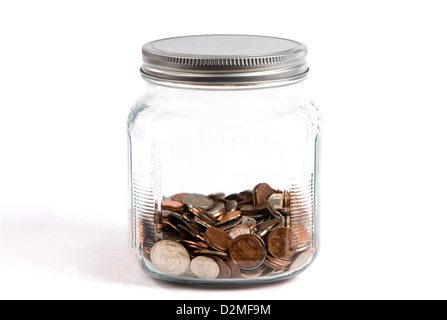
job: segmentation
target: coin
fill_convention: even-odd
[[[196,276],[203,279],[214,279],[218,277],[220,273],[220,269],[218,263],[212,258],[204,256],[198,256],[193,259],[192,259],[190,268],[192,273]]]
[[[221,224],[216,225],[216,227],[225,231],[227,231],[233,228],[238,225],[242,222],[242,220],[241,218],[237,218],[239,219],[232,220],[228,222]]]
[[[253,191],[249,190],[245,190],[247,191],[240,192],[239,195],[239,196],[243,199],[238,202],[240,204],[245,204],[252,203],[253,201]]]
[[[239,224],[230,230],[229,234],[232,239],[234,239],[238,236],[242,234],[247,234],[251,233],[251,228],[246,224]]]
[[[274,193],[275,193],[275,190],[270,187],[267,183],[261,183],[257,185],[256,185],[253,190],[253,203],[256,204],[262,203],[266,203],[267,199]]]
[[[168,221],[174,224],[179,224],[179,223],[190,229],[192,231],[194,231],[193,227],[187,222],[182,214],[170,211],[169,212],[167,216]]]
[[[214,193],[210,194],[207,196],[213,199],[217,199],[215,198],[222,199],[225,197],[225,193],[219,192]]]
[[[241,224],[244,224],[249,226],[252,230],[256,228],[257,223],[256,219],[255,219],[251,217],[242,215],[244,216],[241,217]]]
[[[193,207],[195,206],[188,205],[188,209],[198,218],[206,222],[207,224],[212,225],[213,225],[219,222],[219,220],[218,219],[211,216],[204,210],[198,207]]]
[[[160,240],[169,240],[176,241],[183,240],[185,237],[181,234],[177,232],[164,231],[162,232],[157,233],[157,235]]]
[[[297,244],[296,236],[293,233],[291,229],[285,227],[281,227],[272,230],[268,236],[267,241],[267,249],[272,256],[279,258],[290,258],[295,252],[297,248],[296,244]]]
[[[201,232],[201,227],[196,223],[194,219],[188,216],[188,214],[184,213],[183,212],[182,216],[186,224],[188,224],[191,228],[189,229],[193,230],[194,229],[197,233]]]
[[[163,240],[156,243],[152,248],[150,254],[150,259],[156,269],[157,269],[161,272],[172,275],[180,275],[186,272],[190,265],[190,259],[189,255],[187,251],[182,245],[177,242],[169,240]]]
[[[229,234],[226,232],[218,228],[214,227],[210,227],[205,231],[204,236],[205,239],[208,245],[213,248],[217,250],[224,251],[226,251],[230,249],[232,239],[231,239]]]
[[[220,271],[218,277],[218,278],[222,279],[223,278],[227,278],[230,276],[231,272],[229,267],[222,259],[217,257],[213,257],[213,258],[217,263],[219,266]]]
[[[217,218],[219,222],[218,225],[222,225],[223,224],[231,221],[236,220],[241,217],[241,211],[229,211],[222,214],[222,215]]]
[[[266,267],[260,276],[262,277],[266,277],[274,273],[276,269],[273,269],[269,267]]]
[[[194,216],[193,219],[196,224],[199,225],[204,228],[212,227],[214,225],[212,225],[201,219],[200,219],[196,216]]]
[[[191,253],[196,256],[199,255],[209,255],[215,257],[213,256],[226,257],[224,258],[228,257],[228,254],[222,251],[211,250],[205,249],[198,249],[200,250],[195,250]]]
[[[212,199],[204,195],[198,194],[185,194],[182,198],[183,203],[184,203],[190,206],[197,207],[203,210],[208,210],[212,207],[214,203]]]
[[[176,211],[178,210],[182,210],[183,208],[183,204],[181,201],[167,200],[163,200],[161,203],[161,208],[163,209]]]
[[[265,267],[264,265],[260,265],[260,266],[254,269],[250,270],[244,270],[246,269],[241,270],[241,276],[245,278],[252,278],[257,277],[261,275],[265,269]]]
[[[289,271],[294,271],[299,269],[303,267],[309,263],[313,257],[314,253],[310,250],[300,253],[298,256],[295,260],[290,267]]]
[[[177,224],[177,229],[181,232],[187,237],[195,239],[198,238],[198,234],[194,231],[189,228],[191,227],[185,227],[185,226],[181,224]]]
[[[239,195],[240,194],[234,193],[232,194],[231,194],[225,197],[226,200],[234,200],[238,202],[244,200],[244,198]]]
[[[276,218],[272,219],[266,220],[256,226],[257,232],[256,230],[256,235],[257,235],[262,238],[265,235],[272,229],[280,223],[280,220]]]
[[[265,244],[260,238],[255,235],[251,234],[244,234],[237,237],[232,241],[230,249],[230,255],[234,261],[238,264],[241,269],[255,269],[260,266],[263,262],[265,258],[266,254]]]
[[[176,194],[171,197],[173,199],[171,200],[178,201],[182,201],[184,196],[188,194],[189,193],[180,193]]]
[[[168,274],[184,277],[197,277],[205,279],[220,279],[246,277],[265,277],[303,268],[311,258],[307,253],[312,250],[311,237],[311,227],[305,218],[310,214],[306,200],[286,190],[282,192],[272,188],[266,183],[259,183],[254,189],[228,195],[218,192],[206,195],[192,193],[179,193],[169,197],[163,196],[159,206],[155,202],[156,211],[150,223],[140,224],[144,258],[152,261],[155,270]],[[194,273],[191,269],[192,260],[195,260]],[[143,204],[142,208],[151,208],[150,204]],[[180,258],[174,256],[180,254]]]
[[[267,213],[267,204],[265,203],[259,203],[261,204],[246,205],[242,206],[240,210],[242,214],[247,215],[257,215]]]
[[[281,192],[281,194],[273,194],[268,198],[267,203],[267,207],[271,214],[275,216],[282,216],[280,211],[279,210],[283,208],[284,200],[284,196]]]
[[[225,211],[233,211],[237,210],[238,204],[235,200],[229,200],[225,205]]]
[[[204,242],[198,242],[187,240],[182,240],[182,243],[190,248],[195,249],[207,249],[208,247],[208,245]]]
[[[273,257],[273,256],[268,255],[267,254],[266,259],[264,262],[265,264],[268,260],[269,261],[273,263],[279,267],[276,269],[285,268],[289,265],[290,265],[291,261],[290,259],[282,259]]]
[[[186,236],[188,235],[184,233],[179,229],[178,229],[177,225],[174,224],[169,221],[165,220],[163,220],[163,225],[173,229],[174,230],[178,233],[184,236]]]
[[[290,192],[287,190],[285,190],[284,193],[284,207],[290,207]]]
[[[230,271],[230,277],[233,278],[239,278],[241,275],[241,270],[237,264],[232,260],[231,259],[227,259],[225,260],[224,260],[228,267],[229,267]]]
[[[226,205],[222,204],[224,203],[215,202],[211,208],[207,211],[208,215],[209,215],[215,218],[219,217],[224,211],[228,211],[226,209]]]
[[[290,228],[291,226],[291,221],[290,216],[285,216],[284,219],[284,227]]]
[[[290,207],[287,207],[283,208],[277,210],[284,216],[290,216],[291,212],[292,211]]]
[[[271,257],[268,255],[267,255],[265,260],[264,261],[264,265],[269,268],[271,268],[275,270],[283,270],[288,266],[283,266],[283,265],[271,260]]]

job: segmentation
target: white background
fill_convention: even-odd
[[[287,0],[267,1],[100,1],[31,1],[0,1],[0,147],[1,251],[0,298],[7,299],[391,299],[447,299],[447,219],[446,198],[447,166],[446,139],[447,75],[446,6],[443,1],[349,1]],[[249,33],[292,38],[306,43],[309,49],[308,61],[311,71],[307,84],[323,112],[321,251],[315,263],[306,271],[294,279],[274,284],[240,289],[198,289],[153,280],[144,274],[130,256],[127,245],[127,172],[126,119],[130,106],[144,90],[144,83],[139,76],[142,43],[159,38],[202,33]]]

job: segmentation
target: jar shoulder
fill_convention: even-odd
[[[232,121],[232,119],[269,119],[278,123],[285,122],[290,123],[290,120],[302,121],[315,128],[319,132],[321,124],[321,116],[318,105],[311,98],[304,96],[270,97],[242,97],[238,99],[230,95],[226,98],[221,96],[217,99],[209,99],[185,100],[175,97],[162,97],[148,93],[144,93],[133,105],[129,113],[127,124],[129,132],[137,125],[150,126],[156,126],[160,121],[164,124],[181,120],[190,121],[193,119],[199,119],[203,121]]]
[[[149,94],[145,93],[139,97],[133,104],[130,109],[127,120],[127,127],[128,131],[132,131],[131,130],[135,124],[136,120],[140,117],[141,117],[142,112],[146,111],[146,113],[149,109],[149,105],[148,102]]]
[[[309,120],[315,128],[318,134],[320,133],[321,129],[322,120],[322,116],[318,105],[313,99],[309,98],[306,98],[302,100],[301,104],[304,106],[306,114],[309,116]]]

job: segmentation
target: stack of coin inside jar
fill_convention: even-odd
[[[187,278],[216,279],[263,277],[280,274],[300,268],[311,254],[311,234],[306,232],[295,232],[291,226],[290,192],[272,189],[267,183],[260,183],[251,190],[230,194],[216,193],[207,195],[183,193],[164,198],[161,203],[161,211],[156,213],[155,224],[158,239],[154,246],[144,247],[144,255],[159,273]]]

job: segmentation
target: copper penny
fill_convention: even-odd
[[[228,233],[218,228],[214,227],[210,227],[205,231],[204,236],[206,241],[210,246],[211,247],[217,250],[224,251],[226,251],[230,249],[231,244],[232,240]]]
[[[227,253],[223,252],[224,251],[220,251],[205,249],[198,249],[200,250],[195,250],[191,253],[194,255],[204,255],[217,256],[221,257],[228,258],[228,257]]]
[[[188,240],[184,240],[182,241],[184,245],[192,248],[199,249],[208,249],[208,245],[206,243],[202,242],[197,242]]]
[[[216,193],[209,194],[208,197],[212,198],[213,200],[217,198],[218,199],[223,199],[225,197],[225,193],[220,192],[216,192]]]
[[[238,202],[242,201],[243,200],[245,199],[238,194],[234,193],[232,194],[231,194],[225,197],[225,200],[234,200]]]
[[[296,236],[294,234],[291,229],[283,227],[277,228],[272,230],[268,236],[267,241],[267,248],[269,252],[273,256],[277,258],[284,259],[290,258],[295,252],[297,248],[296,244],[297,244]]]
[[[288,266],[284,266],[281,264],[279,264],[274,261],[272,261],[270,256],[267,256],[264,262],[264,265],[267,267],[277,270],[282,270],[286,268]]]
[[[229,211],[222,214],[217,218],[219,222],[218,225],[224,224],[224,223],[238,219],[241,215],[241,211],[237,211]]]
[[[243,199],[239,201],[239,204],[248,204],[253,202],[253,191],[247,190],[240,193],[239,192],[239,196]]]
[[[265,203],[259,203],[261,204],[246,205],[242,206],[240,210],[242,214],[247,215],[253,215],[265,213],[267,212],[267,204]]]
[[[176,194],[172,196],[172,200],[177,201],[182,201],[184,196],[188,194],[189,193],[179,193],[177,194]]]
[[[260,266],[263,262],[265,258],[266,254],[265,245],[263,241],[258,237],[252,234],[244,234],[238,236],[232,241],[230,249],[230,255],[234,261],[238,264],[240,268],[249,270],[254,269]]]
[[[271,195],[275,193],[275,190],[270,187],[267,183],[261,183],[257,185],[256,185],[253,190],[253,201],[255,204],[262,203],[266,203],[268,199]]]
[[[181,201],[169,200],[163,200],[161,203],[161,208],[164,210],[171,210],[175,211],[182,210],[183,208],[183,204]]]
[[[240,278],[241,276],[241,271],[239,267],[234,261],[230,259],[226,259],[225,262],[228,266],[230,270],[230,277],[233,278]]]
[[[229,267],[222,259],[218,257],[214,257],[214,259],[217,263],[219,266],[220,271],[218,277],[219,278],[226,278],[230,277],[231,272]]]

